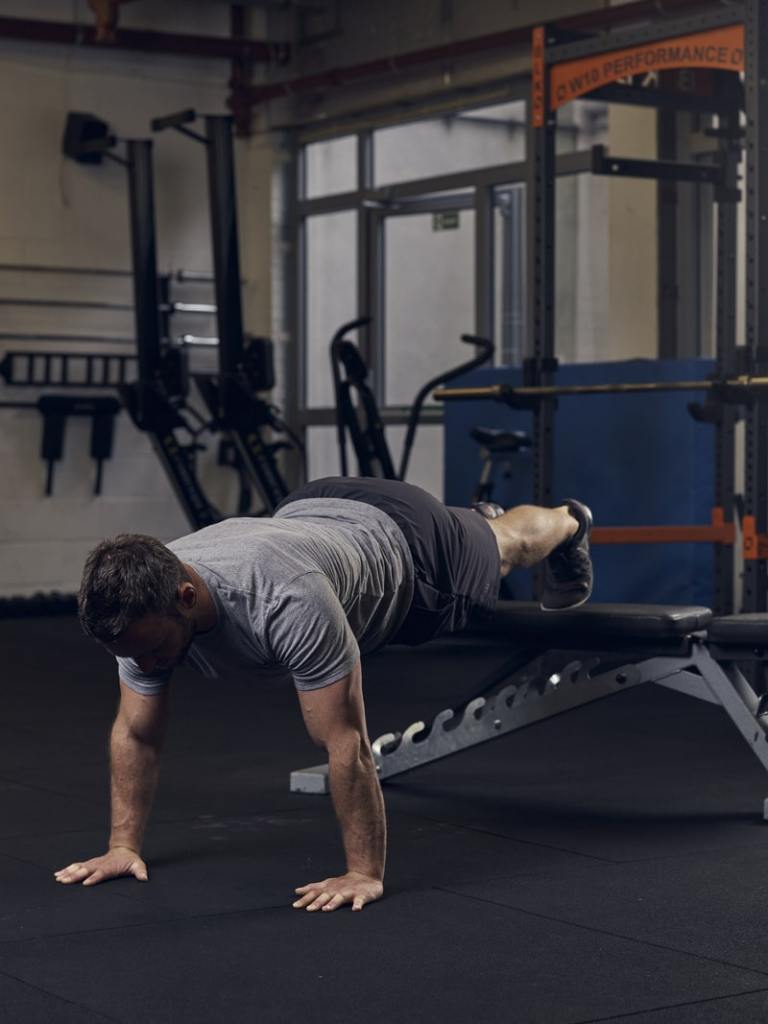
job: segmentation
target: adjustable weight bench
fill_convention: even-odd
[[[566,612],[542,612],[534,602],[499,602],[494,618],[481,628],[460,635],[479,645],[510,650],[509,657],[480,682],[476,696],[458,708],[441,710],[429,726],[417,720],[401,732],[382,735],[372,745],[377,771],[383,780],[591,702],[649,682],[721,706],[768,772],[768,697],[757,690],[741,670],[760,679],[768,656],[768,613],[714,617],[708,608],[649,605],[591,604]],[[328,793],[327,764],[291,772],[291,792]],[[763,806],[763,818],[768,820],[768,799]]]

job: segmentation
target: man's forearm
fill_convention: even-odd
[[[139,852],[155,793],[159,774],[160,743],[155,744],[142,741],[118,723],[114,725],[110,742],[111,764],[111,829],[109,847],[126,847]]]
[[[383,880],[386,855],[386,820],[384,802],[370,746],[367,740],[362,740],[359,744],[338,749],[329,749],[329,781],[334,808],[341,828],[348,872],[357,872]]]

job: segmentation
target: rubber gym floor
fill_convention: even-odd
[[[106,739],[117,696],[110,657],[81,635],[75,618],[1,620],[0,813],[0,1021],[63,1024],[199,1022],[451,1022],[535,1024],[630,1021],[634,1024],[699,1024],[764,1020],[768,1011],[768,830],[760,815],[768,779],[720,708],[653,687],[634,689],[396,778],[384,786],[391,833],[385,898],[361,912],[309,913],[292,909],[293,888],[343,868],[329,798],[289,793],[289,772],[323,760],[304,732],[295,696],[283,685],[239,678],[213,685],[185,669],[177,674],[160,790],[145,847],[151,882],[120,880],[88,889],[56,885],[53,870],[103,851],[108,810]],[[393,647],[367,659],[364,675],[370,733],[374,737],[468,698],[499,654],[455,640],[412,650]]]

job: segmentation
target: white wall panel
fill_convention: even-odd
[[[150,118],[190,106],[208,114],[226,112],[228,62],[5,41],[0,42],[0,130],[5,141],[0,156],[0,263],[130,268],[127,174],[119,165],[83,166],[66,159],[59,153],[67,111],[90,112],[104,119],[121,136],[148,137]],[[145,532],[168,540],[190,530],[147,437],[135,429],[124,412],[117,417],[114,456],[104,467],[102,496],[93,496],[95,464],[88,454],[90,419],[67,420],[64,459],[56,466],[53,496],[45,497],[45,466],[40,457],[43,420],[35,411],[0,409],[0,596],[77,588],[85,553],[101,538],[123,531]],[[211,268],[205,157],[202,147],[170,131],[154,137],[159,269],[205,271]],[[244,194],[250,219],[241,234],[241,250],[266,245],[266,256],[243,257],[244,269],[267,273],[266,282],[248,281],[249,294],[258,294],[260,323],[269,323],[269,221],[262,234],[251,230],[269,196],[269,159],[262,139],[254,158],[247,143],[238,143],[241,203]],[[0,305],[0,331],[87,334],[133,338],[133,313],[115,310],[74,310]],[[0,272],[0,298],[59,298],[132,303],[131,279]],[[121,9],[121,24],[163,31],[227,35],[230,12],[226,4],[149,3],[144,0]],[[0,3],[0,15],[91,23],[86,2],[75,3]],[[226,511],[235,511],[237,492],[235,472],[214,466],[215,444],[202,459],[201,476],[211,490],[211,499]],[[130,352],[130,346],[96,347],[0,340],[0,355],[12,348]],[[10,388],[0,383],[0,401],[34,401],[39,395],[34,389]],[[178,331],[215,334],[213,320],[187,318]]]

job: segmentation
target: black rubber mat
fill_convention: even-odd
[[[633,1014],[629,1018],[625,1015],[603,1019],[600,1024],[758,1024],[768,1019],[768,990],[736,997],[724,997],[645,1013]]]
[[[39,1024],[99,1024],[116,1018],[87,1010],[83,1007],[47,993],[32,985],[0,973],[0,1003],[4,1017],[9,1021]]]
[[[291,688],[244,678],[211,683],[185,672],[174,683],[172,719],[157,802],[145,848],[152,878],[147,885],[127,879],[88,889],[56,885],[52,870],[103,850],[108,813],[106,740],[117,697],[112,662],[67,619],[0,622],[3,701],[0,726],[0,1021],[86,1023],[104,1020],[133,1024],[305,1021],[309,1024],[440,1020],[445,1024],[571,1024],[629,1019],[646,1024],[763,1020],[768,1010],[768,941],[763,938],[768,829],[760,819],[768,778],[720,709],[659,689],[639,688],[428,766],[386,784],[390,834],[386,898],[361,913],[308,914],[291,909],[294,887],[341,870],[340,844],[329,799],[289,793],[289,772],[323,760],[305,733]],[[402,727],[472,695],[479,675],[501,659],[498,649],[447,642],[419,650],[391,649],[366,661],[365,687],[371,736]]]
[[[254,913],[245,911],[133,928],[120,928],[17,943],[0,951],[0,970],[94,1011],[129,1021],[158,1022],[173,1020],[204,1024],[219,1020],[256,1020],[269,1024],[287,1021],[391,1021],[394,1007],[405,1008],[410,1020],[480,1020],[495,1024],[513,1020],[560,1022],[595,1019],[621,1012],[628,1004],[638,1009],[756,990],[764,976],[437,891],[396,895],[361,914],[309,915],[277,908]]]
[[[130,926],[165,920],[172,916],[160,905],[151,901],[143,903],[124,897],[120,891],[125,883],[79,891],[51,884],[51,872],[45,867],[4,855],[0,855],[0,891],[2,895],[2,911],[0,915],[0,957],[7,944],[26,938],[66,934],[78,931],[90,931],[113,927]],[[37,845],[46,849],[51,845],[43,839]]]
[[[386,784],[392,805],[409,813],[428,815],[513,838],[613,861],[663,857],[673,848],[681,853],[768,841],[768,831],[761,822],[763,800],[768,794],[768,777],[721,708],[657,688],[644,687],[587,706],[397,778]]]
[[[485,877],[480,881],[450,886],[452,890],[524,911],[729,964],[768,973],[768,942],[765,900],[768,888],[765,881],[768,842],[760,846],[661,858],[633,863],[609,864],[590,861],[571,862],[565,871],[541,869],[514,877]]]
[[[151,885],[124,878],[89,890],[87,894],[111,892],[149,907],[190,915],[291,906],[293,888],[341,869],[340,847],[334,820],[326,801],[320,799],[312,809],[233,817],[204,815],[175,823],[157,823],[151,828],[144,852],[150,865]],[[573,858],[558,851],[546,851],[464,829],[393,814],[390,819],[390,850],[386,890],[391,893],[471,884],[477,876],[477,864],[483,864],[483,875],[506,876],[511,868],[523,875],[538,871],[564,872],[572,865]],[[102,851],[103,831],[16,837],[0,841],[0,854],[18,861],[28,872],[34,867],[36,883],[48,879],[56,868]],[[32,894],[31,882],[24,885],[25,900]],[[56,891],[71,893],[76,890],[57,886]]]

